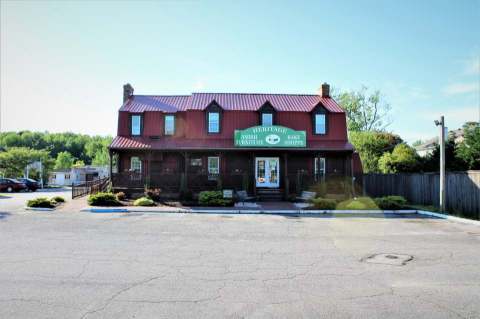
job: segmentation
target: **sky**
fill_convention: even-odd
[[[136,94],[189,94],[193,92],[316,93],[322,82],[327,82],[338,91],[360,90],[364,85],[372,91],[380,89],[384,101],[391,105],[389,130],[410,142],[435,136],[438,130],[432,122],[442,114],[449,129],[460,128],[464,121],[480,120],[480,0],[445,1],[139,1],[0,1],[0,74],[1,132],[23,130],[59,132],[68,131],[90,134],[116,135],[117,113],[122,101],[122,85],[128,82],[133,85]]]

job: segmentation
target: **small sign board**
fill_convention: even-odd
[[[224,189],[223,192],[223,198],[233,198],[233,190],[229,189]]]
[[[275,125],[270,126],[257,126],[248,128],[244,130],[235,130],[234,137],[234,142],[236,147],[248,147],[252,148],[257,147],[262,147],[293,148],[299,148],[306,147],[306,131],[297,131],[286,127]]]

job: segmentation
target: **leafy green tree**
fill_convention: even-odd
[[[358,152],[361,158],[364,172],[369,173],[380,172],[378,162],[383,153],[392,151],[396,145],[402,143],[401,138],[397,135],[384,132],[350,132],[349,137],[350,141]]]
[[[392,152],[385,152],[380,158],[378,162],[379,168],[382,173],[410,172],[414,171],[418,168],[419,162],[419,158],[414,149],[403,143],[395,146]]]
[[[348,128],[349,131],[384,131],[390,123],[388,116],[391,109],[390,105],[384,101],[379,90],[369,93],[367,87],[363,86],[360,91],[353,91],[340,93],[335,95],[335,98],[345,111],[347,116]]]
[[[467,165],[469,169],[476,170],[480,169],[480,123],[466,123],[463,128],[464,130],[464,138],[463,142],[459,144],[456,153],[458,157],[464,161]]]
[[[445,143],[445,166],[447,171],[462,171],[468,169],[468,165],[461,157],[457,156],[458,151],[457,150],[459,146],[457,146],[453,138],[449,138]],[[436,144],[436,146],[432,153],[422,160],[419,170],[427,172],[438,172],[440,164],[440,146]]]
[[[73,165],[73,167],[81,167],[85,166],[85,163],[81,160],[77,160]]]
[[[72,167],[75,160],[75,158],[68,152],[65,151],[63,152],[58,153],[55,163],[54,169],[58,170],[65,169],[69,169]]]
[[[95,136],[85,145],[86,153],[87,155],[92,158],[92,164],[100,166],[109,164],[109,160],[108,147],[113,139],[106,137]]]
[[[49,162],[49,155],[47,151],[43,150],[34,150],[29,148],[21,147],[11,147],[4,151],[0,152],[0,172],[6,177],[10,177],[15,178],[23,175],[27,165],[36,161],[41,161],[45,164]]]

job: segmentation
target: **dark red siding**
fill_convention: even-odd
[[[174,113],[176,120],[175,134],[173,138],[216,139],[233,139],[235,129],[243,129],[254,126],[259,125],[259,116],[258,112],[246,111],[223,111],[221,118],[221,132],[218,134],[208,134],[206,127],[206,115],[204,111],[190,111],[186,112],[178,112]],[[324,140],[335,141],[347,141],[347,131],[345,114],[341,113],[328,113],[327,118],[327,134],[323,135],[317,135],[313,134],[312,125],[312,114],[303,112],[277,112],[275,116],[275,124],[291,128],[297,130],[305,130],[307,133],[307,140],[314,141],[320,141]],[[147,137],[154,136],[159,136],[164,138],[164,119],[165,113],[148,111],[143,113],[143,136]],[[118,124],[118,136],[130,136],[130,113],[121,111],[120,110]]]

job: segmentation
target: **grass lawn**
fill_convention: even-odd
[[[359,198],[345,200],[337,204],[336,209],[339,210],[378,210],[379,208],[375,203],[372,198],[368,197],[357,197]]]

